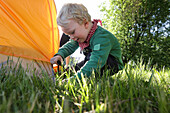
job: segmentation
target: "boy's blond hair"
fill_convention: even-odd
[[[72,19],[79,23],[80,25],[83,24],[84,19],[85,20],[89,22],[91,21],[91,17],[89,13],[88,12],[87,8],[82,4],[72,3],[66,3],[68,4],[64,4],[59,13],[59,14],[57,18],[57,23],[59,26],[66,27],[68,23],[68,21]]]

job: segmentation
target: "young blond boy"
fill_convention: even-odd
[[[53,64],[57,63],[58,60],[62,61],[64,61],[62,60],[71,54],[79,47],[80,47],[85,56],[85,60],[77,64],[75,68],[77,72],[76,74],[77,74],[80,79],[82,74],[85,76],[90,77],[92,73],[93,69],[97,74],[97,72],[101,72],[99,75],[103,73],[105,69],[111,70],[111,74],[117,73],[119,70],[123,69],[124,66],[121,57],[121,50],[120,45],[116,37],[110,32],[100,26],[97,25],[98,21],[98,20],[91,21],[91,17],[88,12],[87,8],[84,5],[80,4],[72,3],[68,3],[63,6],[60,11],[57,19],[57,23],[61,28],[64,33],[68,35],[71,39],[70,41],[61,48],[59,49],[58,53],[55,54],[53,58],[51,58],[51,63]]]

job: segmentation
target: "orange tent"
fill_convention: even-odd
[[[59,46],[59,32],[58,27],[56,21],[56,17],[57,15],[54,0],[0,0],[0,64],[5,63],[6,59],[7,61],[8,56],[12,56],[13,61],[16,62],[19,56],[21,61],[22,59],[22,64],[25,68],[28,64],[32,64],[36,69],[41,68],[45,70],[51,74],[50,59],[58,50]]]

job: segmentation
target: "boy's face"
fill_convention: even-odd
[[[69,20],[69,22],[67,26],[68,27],[61,27],[62,31],[66,34],[70,36],[71,40],[72,38],[73,40],[78,42],[79,43],[83,43],[86,39],[89,32],[89,22],[83,22],[83,24],[81,25],[75,21],[73,20]]]

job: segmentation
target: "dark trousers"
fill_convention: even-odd
[[[108,74],[112,75],[118,72],[119,68],[118,67],[118,63],[115,57],[111,55],[109,55],[106,63],[99,71],[100,73],[97,74],[102,75],[103,75],[106,70],[109,70],[111,72]],[[80,70],[81,67],[89,60],[90,60],[90,55],[92,54],[88,53],[90,54],[86,54],[85,59],[82,61],[76,64],[75,69],[76,71]]]

